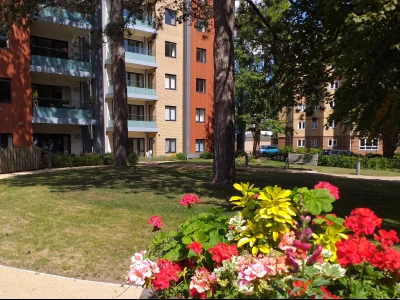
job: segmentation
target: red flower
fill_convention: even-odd
[[[369,235],[374,232],[376,227],[380,227],[382,220],[375,215],[374,212],[367,208],[355,208],[351,213],[349,217],[346,217],[344,224],[347,228],[351,230],[357,234],[364,234]]]
[[[159,268],[159,273],[155,273],[155,277],[151,282],[155,290],[163,290],[167,288],[169,288],[170,284],[171,279],[172,280],[176,282],[178,281],[178,272],[181,271],[180,267],[176,264],[167,260],[168,259],[161,259],[157,261],[157,264]]]
[[[323,182],[321,181],[316,185],[315,184],[314,189],[316,189],[320,188],[328,190],[331,196],[335,198],[337,201],[339,198],[339,189],[335,186],[334,186],[327,182]]]
[[[387,247],[381,252],[376,253],[371,260],[371,264],[376,267],[382,270],[395,271],[399,272],[400,264],[400,253],[395,250],[395,249]]]
[[[230,260],[232,256],[238,256],[238,253],[236,245],[230,245],[222,243],[218,243],[215,247],[209,249],[208,252],[213,255],[212,256],[212,260],[218,264],[223,261],[226,260]]]
[[[293,288],[300,287],[302,288],[296,292],[292,293],[292,291],[288,291],[291,296],[298,297],[302,297],[304,293],[305,292],[309,289],[308,288],[311,284],[311,280],[308,280],[309,284],[306,283],[302,281],[294,281],[293,284]],[[332,294],[324,287],[322,286],[320,287],[321,295],[322,299],[340,299],[339,297]],[[314,295],[310,297],[310,299],[314,299],[317,297]]]
[[[392,230],[388,231],[383,230],[379,230],[378,232],[379,236],[378,235],[374,235],[374,240],[380,240],[382,247],[391,246],[395,243],[394,242],[398,243],[399,241],[399,237],[398,239],[396,231]]]
[[[182,271],[185,267],[188,269],[194,269],[195,267],[195,263],[192,261],[186,258],[187,259],[181,260],[183,261],[178,262],[178,264]]]
[[[186,248],[191,250],[196,253],[199,254],[202,252],[202,246],[201,244],[196,242],[192,242],[192,243],[186,246]]]
[[[159,229],[165,225],[163,223],[162,225],[162,221],[161,217],[156,215],[157,216],[153,216],[149,218],[147,223],[153,225],[154,227]]]
[[[199,293],[196,289],[192,289],[189,291],[189,295],[192,299],[193,298],[205,299],[205,293],[203,292],[204,293]]]
[[[339,264],[344,267],[348,265],[348,264],[352,264],[356,265],[360,264],[363,260],[370,261],[373,256],[375,255],[376,251],[376,247],[371,243],[364,237],[361,238],[357,236],[348,236],[347,240],[336,243],[337,253],[337,259]]]
[[[189,208],[194,204],[200,202],[199,197],[193,194],[186,194],[181,197],[180,204],[183,206],[187,206]]]

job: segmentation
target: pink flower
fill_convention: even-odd
[[[291,249],[295,250],[295,247],[293,247],[293,243],[295,239],[296,239],[295,234],[292,230],[290,233],[291,234],[286,234],[282,235],[281,240],[281,241],[278,246],[279,249],[284,250]]]
[[[162,221],[161,217],[156,215],[157,216],[153,216],[148,219],[148,224],[153,225],[155,229],[159,229],[165,225],[161,223],[163,222]]]
[[[202,267],[198,270],[196,270],[194,276],[192,276],[189,288],[191,290],[195,290],[200,294],[204,293],[206,291],[210,290],[212,286],[215,282],[215,278],[208,270],[203,267]]]
[[[186,248],[191,250],[196,253],[199,254],[202,252],[202,246],[201,244],[196,242],[192,242],[192,243],[186,246]]]
[[[187,206],[189,208],[194,204],[200,202],[199,197],[193,194],[186,194],[182,196],[180,201],[179,203],[183,206]]]
[[[135,253],[131,260],[132,260],[132,264],[128,273],[127,278],[127,282],[137,286],[143,286],[146,282],[147,278],[149,281],[155,274],[159,273],[158,265],[154,262],[148,259],[144,260],[143,256],[145,253],[145,251],[139,253]]]
[[[314,189],[318,189],[320,188],[328,190],[331,196],[335,198],[337,201],[339,198],[339,189],[335,186],[334,186],[327,182],[320,181],[317,185],[314,186]]]

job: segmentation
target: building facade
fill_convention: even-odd
[[[328,123],[328,119],[334,108],[335,104],[333,101],[329,103],[322,102],[312,107],[308,107],[300,101],[297,106],[284,108],[279,117],[281,121],[286,121],[289,127],[293,128],[293,134],[280,134],[278,140],[278,146],[290,146],[295,149],[300,148],[313,148],[328,149],[349,150],[358,154],[368,154],[366,153],[382,154],[382,141],[378,139],[374,139],[370,141],[365,138],[358,137],[355,133],[347,131],[341,124],[334,121]],[[328,85],[328,91],[332,94],[337,90],[342,82],[336,81]]]
[[[44,8],[30,27],[13,27],[7,39],[0,38],[0,143],[2,147],[36,146],[55,153],[113,152],[114,125],[113,120],[113,94],[110,47],[108,42],[97,48],[91,38],[90,31],[95,28],[104,28],[108,22],[111,2],[107,0],[101,2],[95,15],[90,17],[72,10]],[[201,26],[195,28],[194,23],[202,20],[178,23],[176,11],[166,11],[162,30],[154,29],[152,17],[148,16],[146,21],[138,21],[125,30],[125,59],[128,106],[128,128],[129,150],[143,156],[151,149],[156,156],[184,152],[190,157],[195,157],[205,150],[211,150],[213,94],[213,33]]]

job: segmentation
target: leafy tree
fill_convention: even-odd
[[[400,74],[399,70],[400,60],[400,7],[397,0],[363,0],[341,1],[319,0],[292,0],[290,8],[285,16],[285,34],[287,38],[282,57],[277,63],[280,64],[277,84],[280,84],[285,105],[293,105],[295,100],[303,99],[310,105],[316,104],[320,101],[335,101],[335,108],[330,118],[343,124],[347,130],[352,130],[360,136],[382,137],[384,157],[393,157],[394,152],[399,143],[400,125],[400,92]],[[328,95],[326,85],[334,80],[342,80],[341,85],[334,95]]]

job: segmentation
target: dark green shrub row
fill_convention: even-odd
[[[400,170],[400,158],[397,157],[393,159],[389,159],[382,157],[369,158],[367,157],[359,157],[361,164],[361,168],[364,169],[390,170]],[[322,166],[326,166],[346,168],[356,168],[357,157],[351,156],[346,156],[342,155],[340,156],[336,156],[320,155],[318,161],[318,165]]]
[[[199,157],[202,159],[211,159],[213,158],[213,154],[212,153],[207,151],[202,151],[204,152],[200,153]]]
[[[109,165],[114,165],[114,154],[112,153],[99,154],[95,153],[89,153],[84,155],[64,154],[52,154],[51,157],[52,168],[76,167],[81,166],[86,166]],[[129,156],[129,162],[131,166],[137,163],[139,159],[138,155],[135,153],[131,153]],[[48,154],[46,154],[42,157],[41,164],[41,168],[48,168]]]
[[[187,160],[187,158],[186,154],[181,152],[182,153],[176,153],[176,159],[179,160]]]

